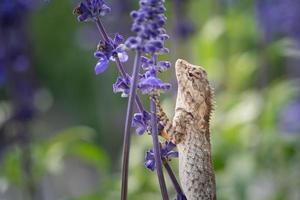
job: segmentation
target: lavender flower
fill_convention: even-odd
[[[132,31],[138,35],[128,38],[125,44],[128,48],[134,50],[140,54],[150,56],[150,58],[144,56],[140,58],[144,69],[146,70],[145,74],[139,79],[138,88],[145,94],[153,95],[166,90],[170,88],[170,84],[164,83],[157,77],[157,72],[166,70],[171,65],[167,62],[160,62],[158,66],[157,56],[164,53],[168,53],[168,49],[164,47],[164,41],[169,38],[164,28],[162,27],[166,21],[164,14],[165,9],[163,0],[140,0],[140,7],[138,11],[134,11],[130,14],[134,21],[132,27]],[[168,195],[163,174],[162,167],[161,155],[158,138],[158,123],[156,113],[156,106],[154,101],[150,96],[151,120],[151,133],[153,144],[153,151],[147,151],[145,166],[151,169],[156,169],[163,199],[168,200]],[[138,132],[144,132],[146,129],[146,123],[142,119],[139,113],[139,128]],[[133,77],[134,81],[138,77]]]
[[[129,86],[130,84],[130,77],[127,73],[126,76],[127,77],[119,76],[117,79],[116,83],[113,84],[113,91],[114,93],[121,92],[121,97],[128,97],[130,88]]]
[[[163,199],[168,200],[168,195],[163,174],[162,168],[161,153],[165,156],[166,152],[160,148],[158,138],[158,123],[156,113],[156,105],[152,97],[152,95],[162,92],[170,88],[171,84],[163,83],[157,76],[157,71],[164,71],[171,66],[169,62],[158,62],[157,61],[157,56],[164,53],[169,53],[168,49],[164,47],[165,40],[169,38],[164,28],[162,27],[166,21],[164,14],[165,9],[164,4],[164,0],[140,0],[140,6],[139,10],[131,12],[131,16],[134,21],[132,27],[132,31],[138,35],[128,38],[125,44],[128,48],[135,50],[144,55],[141,60],[145,72],[139,80],[138,87],[142,92],[144,94],[150,95],[151,121],[151,133],[153,144],[153,150],[147,151],[145,166],[152,170],[156,169],[157,174]],[[145,124],[140,122],[140,132],[145,131]],[[150,58],[144,56],[146,55]]]
[[[166,18],[164,15],[165,8],[162,0],[141,0],[140,3],[140,8],[138,11],[134,11],[130,14],[134,20],[132,30],[137,33],[137,36],[128,38],[128,39],[125,43],[127,47],[133,49],[137,49],[151,56],[150,58],[143,56],[141,60],[143,69],[147,71],[145,73],[142,77],[139,82],[138,87],[142,92],[144,94],[154,94],[158,92],[162,92],[170,89],[171,85],[163,82],[157,77],[157,71],[162,72],[169,68],[171,64],[167,61],[163,61],[157,62],[157,57],[156,55],[169,52],[164,46],[164,41],[169,38],[165,30],[162,26],[166,23]]]
[[[190,37],[195,31],[195,25],[188,19],[180,19],[174,26],[173,30],[176,37],[183,39],[186,39]]]
[[[34,105],[35,83],[34,71],[30,56],[30,42],[27,31],[28,15],[30,10],[35,5],[29,0],[1,0],[0,7],[0,79],[7,81],[7,88],[13,111],[12,115],[0,126],[0,135],[1,145],[0,152],[8,146],[17,144],[21,154],[20,164],[22,176],[25,180],[23,193],[29,199],[36,199],[36,186],[33,174],[33,170],[31,154],[31,147],[32,137],[30,133],[31,122],[35,116],[36,110]],[[7,127],[13,127],[13,133]]]
[[[283,107],[283,108],[279,114],[279,129],[281,132],[293,135],[296,135],[300,133],[300,126],[299,122],[300,118],[300,97],[297,97],[297,98],[293,100]]]
[[[150,120],[151,118],[149,113],[145,111],[142,113],[135,113],[133,117],[132,126],[136,128],[136,133],[139,135],[141,135],[145,133],[145,131],[149,129],[148,127],[149,127]]]
[[[173,157],[178,157],[178,152],[174,151],[173,150],[175,146],[176,145],[169,141],[167,141],[162,145],[161,146],[161,157],[167,159],[167,160]],[[154,157],[154,153],[152,149],[146,152],[145,161],[144,166],[145,164],[145,167],[152,171],[154,171],[156,167],[156,163]]]
[[[100,31],[100,32],[103,37],[103,41],[99,41],[98,50],[94,54],[95,57],[99,59],[95,67],[95,72],[97,75],[104,72],[108,68],[109,60],[116,61],[116,57],[120,62],[125,62],[128,60],[128,56],[125,50],[124,45],[120,44],[123,42],[123,37],[119,34],[115,34],[114,40],[108,37],[100,21],[100,17],[102,17],[109,13],[112,10],[105,4],[104,0],[84,0],[74,9],[73,13],[77,15],[78,21],[83,22],[91,20],[95,22]]]
[[[138,87],[142,92],[144,94],[155,94],[158,92],[162,92],[170,89],[171,85],[167,83],[163,83],[158,77],[157,79],[157,73],[155,69],[153,68],[145,73],[143,77],[142,79],[141,77],[139,84],[138,83]]]
[[[195,27],[193,23],[188,17],[187,9],[189,1],[190,0],[175,0],[173,1],[174,7],[173,5],[174,23],[173,28],[174,36],[177,38],[182,39],[186,39],[192,35],[195,31]]]
[[[131,17],[133,18],[134,22],[132,26],[132,32],[136,32],[137,36],[128,38],[125,44],[132,49],[138,49],[145,53],[153,54],[156,53],[164,53],[168,52],[163,46],[165,40],[169,38],[164,28],[161,27],[166,23],[166,18],[164,15],[165,8],[163,4],[165,2],[162,0],[140,0],[140,10],[131,12]]]
[[[4,51],[0,46],[0,89],[1,87],[5,82],[6,80],[5,68],[4,63],[5,63],[4,52]]]
[[[131,15],[134,20],[132,29],[137,35],[127,39],[124,46],[122,43],[124,38],[117,34],[113,40],[108,36],[102,23],[100,17],[105,15],[109,10],[103,1],[87,0],[77,7],[74,12],[78,15],[78,21],[84,21],[91,20],[95,22],[103,40],[98,46],[98,50],[95,53],[95,57],[99,59],[95,69],[97,75],[107,70],[109,60],[116,61],[118,69],[121,75],[113,85],[113,92],[122,92],[121,97],[129,97],[128,102],[124,134],[122,168],[121,200],[127,200],[128,174],[128,169],[130,145],[130,125],[135,127],[136,131],[139,135],[143,134],[146,130],[151,130],[151,134],[153,143],[153,150],[148,152],[147,156],[148,166],[156,169],[162,194],[163,200],[169,200],[168,195],[163,175],[161,158],[167,159],[170,157],[176,157],[178,154],[172,150],[175,144],[167,143],[160,146],[158,139],[158,122],[156,114],[156,106],[154,101],[152,95],[162,92],[170,88],[170,84],[162,82],[157,76],[158,72],[162,72],[170,68],[171,64],[167,61],[158,61],[157,56],[164,53],[168,53],[168,49],[164,47],[165,40],[169,38],[163,26],[167,20],[164,14],[165,9],[164,5],[164,0],[140,0],[140,10],[131,12]],[[128,57],[124,47],[136,51],[135,60],[131,77],[125,72],[122,63],[127,61]],[[150,94],[150,103],[151,113],[145,111],[136,93],[137,87],[145,94]],[[135,101],[140,111],[133,116],[133,104]],[[144,74],[140,74],[140,69],[141,65],[145,71]]]
[[[161,72],[165,71],[171,67],[171,63],[168,61],[161,61],[156,64],[154,63],[153,59],[150,59],[144,56],[142,56],[141,59],[142,66],[144,70],[149,70],[153,68],[154,68],[156,72],[157,71]]]
[[[299,8],[300,10],[300,2],[296,0],[260,0],[256,2],[257,18],[262,29],[264,33],[265,39],[269,42],[275,39],[277,39],[283,35],[285,35],[294,39],[299,43],[300,39],[299,37],[300,33],[300,29],[298,23],[299,23],[300,15]]]
[[[106,15],[111,11],[110,7],[109,7],[105,4],[104,0],[85,0],[85,1],[80,3],[78,7],[75,8],[73,12],[77,15],[77,17],[78,21],[82,22],[90,20],[96,20],[98,17],[102,17]]]
[[[123,38],[120,34],[116,34],[113,40],[109,37],[109,41],[101,41],[98,46],[98,49],[94,54],[95,57],[98,58],[98,62],[95,67],[95,72],[97,75],[104,72],[107,68],[109,64],[109,60],[116,61],[116,57],[118,57],[120,61],[121,62],[125,62],[128,60],[128,56],[122,43],[123,42]]]

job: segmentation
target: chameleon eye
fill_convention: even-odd
[[[189,77],[193,77],[195,75],[193,73],[189,72],[188,75]]]
[[[193,71],[195,72],[189,72],[188,75],[190,77],[198,79],[202,77],[201,76],[199,72]]]

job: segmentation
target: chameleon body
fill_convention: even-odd
[[[206,71],[201,67],[190,64],[186,61],[178,59],[175,66],[178,85],[178,91],[174,118],[172,124],[161,107],[157,95],[155,98],[157,106],[157,115],[164,127],[164,130],[160,132],[162,136],[173,141],[177,146],[179,154],[179,175],[182,188],[188,200],[216,200],[216,192],[215,177],[212,164],[211,155],[211,150],[209,124],[210,117],[212,109],[212,91],[209,84]]]

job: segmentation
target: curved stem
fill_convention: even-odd
[[[107,33],[102,23],[101,22],[99,17],[98,16],[95,22],[100,33],[105,41],[109,41],[109,38]]]
[[[158,129],[157,122],[156,109],[156,105],[154,100],[151,96],[150,98],[150,102],[151,116],[151,122],[152,134],[151,132],[153,143],[153,148],[156,166],[156,170],[160,186],[160,189],[162,194],[163,200],[169,200],[168,193],[167,191],[163,173],[162,166],[161,156],[160,145],[158,139]]]
[[[122,166],[122,174],[121,195],[121,200],[125,200],[127,199],[128,179],[128,166],[129,162],[130,144],[130,130],[132,121],[133,111],[133,104],[136,97],[136,91],[138,76],[140,65],[141,54],[139,50],[136,53],[133,71],[132,75],[131,84],[128,103],[127,109],[125,126],[124,135],[123,147]]]
[[[100,33],[102,37],[105,41],[109,41],[109,38],[107,33],[102,23],[101,22],[99,16],[95,22]],[[126,72],[123,65],[120,61],[118,57],[116,57],[116,61],[118,70],[120,74],[124,77],[126,77]],[[141,113],[145,110],[143,106],[139,97],[137,96],[136,95],[135,100],[139,110]]]

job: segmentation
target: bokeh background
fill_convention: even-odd
[[[112,85],[117,77],[116,67],[112,64],[105,73],[99,76],[94,75],[94,67],[96,60],[93,55],[100,37],[93,23],[78,23],[72,11],[78,2],[69,0],[34,1],[8,0],[0,0],[0,200],[98,200],[119,199],[122,137],[127,100],[112,92]],[[300,0],[166,0],[168,22],[167,28],[171,38],[167,44],[171,53],[164,58],[174,62],[179,58],[183,58],[193,63],[204,66],[208,73],[210,81],[215,91],[216,105],[211,124],[213,159],[216,173],[218,200],[300,200],[300,65]],[[130,162],[129,185],[129,200],[161,199],[156,174],[147,170],[143,166],[145,151],[151,147],[151,139],[146,136],[137,136],[133,130]],[[127,37],[131,35],[129,11],[138,8],[138,0],[107,0],[113,12],[104,19],[104,23],[110,35],[118,32]],[[163,106],[171,117],[173,115],[176,95],[176,81],[173,68],[160,78],[173,84],[173,89],[161,97]],[[168,187],[171,194],[175,194],[171,184],[166,176]],[[126,63],[127,71],[131,70],[132,60]],[[176,159],[171,162],[175,172],[177,163]]]

